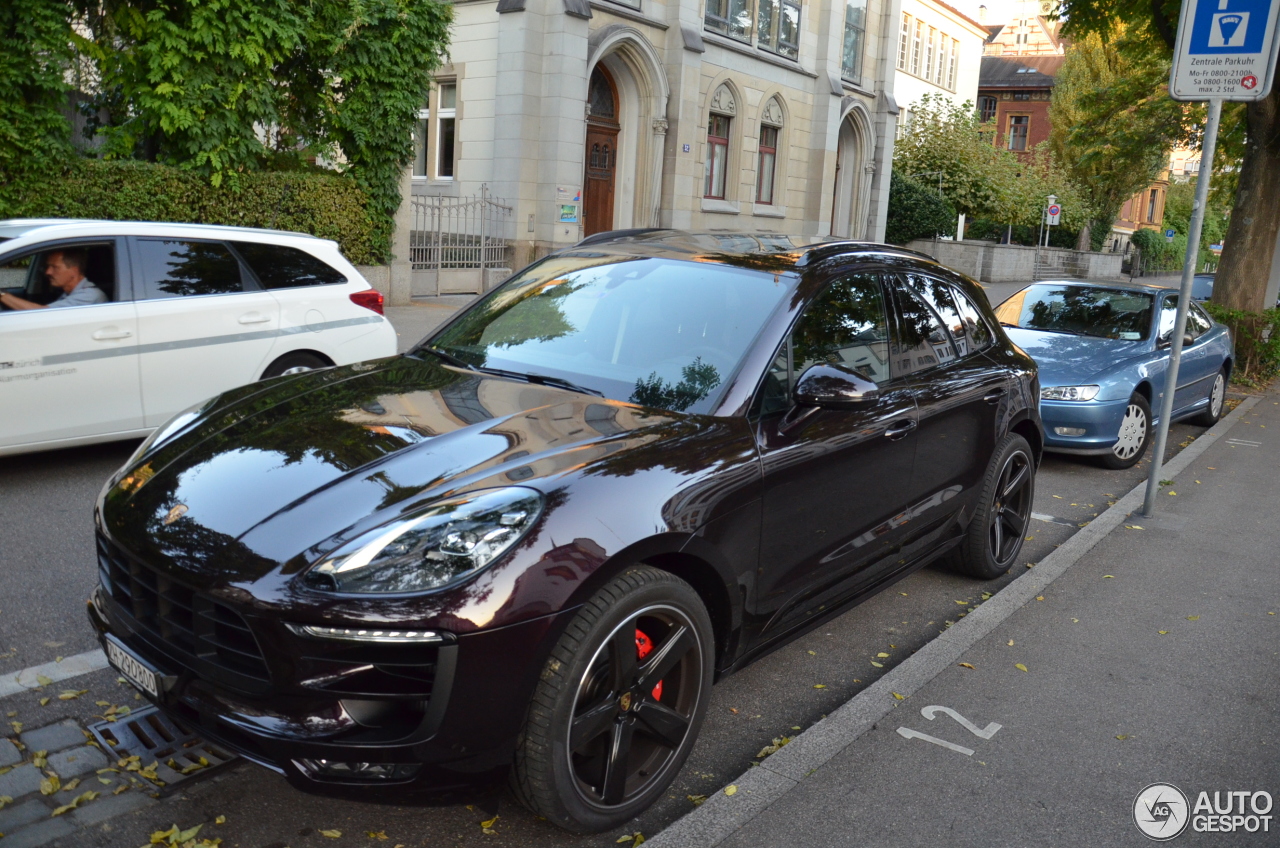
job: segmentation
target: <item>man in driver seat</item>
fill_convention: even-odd
[[[45,273],[53,287],[62,291],[59,298],[46,306],[6,293],[0,293],[0,304],[11,309],[20,310],[88,305],[107,302],[108,298],[105,292],[86,278],[84,272],[88,262],[88,255],[86,251],[74,248],[51,251],[47,256],[45,264]]]

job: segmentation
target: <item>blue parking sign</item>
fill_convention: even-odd
[[[1265,35],[1272,5],[1271,0],[1217,0],[1213,2],[1201,2],[1197,5],[1188,52],[1194,55],[1213,55],[1260,52]]]
[[[1280,14],[1280,0],[1183,0],[1170,79],[1170,95],[1177,100],[1224,100],[1247,102],[1263,99],[1270,90],[1274,73],[1278,43],[1276,29]]]

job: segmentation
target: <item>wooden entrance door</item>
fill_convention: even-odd
[[[614,229],[614,199],[618,159],[617,152],[619,131],[616,88],[606,69],[598,65],[592,72],[589,87],[589,113],[586,136],[583,213],[584,236]]]

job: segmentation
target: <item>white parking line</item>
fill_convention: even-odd
[[[41,685],[37,679],[42,676],[55,683],[109,667],[106,657],[101,649],[94,649],[83,653],[40,665],[24,669],[14,675],[6,675],[0,681],[0,698],[36,688]]]

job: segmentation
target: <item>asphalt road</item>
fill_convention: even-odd
[[[929,567],[716,686],[699,744],[668,796],[627,830],[652,834],[693,807],[687,796],[708,794],[742,771],[772,739],[809,726],[887,671],[1015,575],[988,584]],[[174,822],[187,827],[225,814],[228,823],[205,835],[222,837],[225,844],[269,848],[381,844],[365,834],[386,832],[389,845],[612,845],[622,832],[581,838],[560,831],[526,813],[504,792],[441,807],[409,807],[337,801],[300,795],[271,772],[247,764],[189,788],[155,807],[108,821],[89,844],[134,848]],[[97,580],[90,513],[102,483],[135,447],[126,443],[0,459],[0,676],[97,647],[85,619],[83,603]],[[1052,520],[1034,520],[1024,552],[1024,562],[1035,563],[1115,499],[1146,478],[1147,461],[1125,471],[1106,470],[1085,460],[1048,455],[1038,475],[1035,512]],[[133,704],[135,695],[108,670],[67,681],[65,686],[90,690],[81,698],[39,706],[36,692],[0,699],[0,708],[31,729],[68,716],[92,722],[96,700]],[[1169,444],[1170,455],[1203,430],[1189,425],[1174,425]],[[500,815],[491,835],[483,835],[479,822]],[[319,835],[319,829],[338,829],[347,835],[338,841]]]

